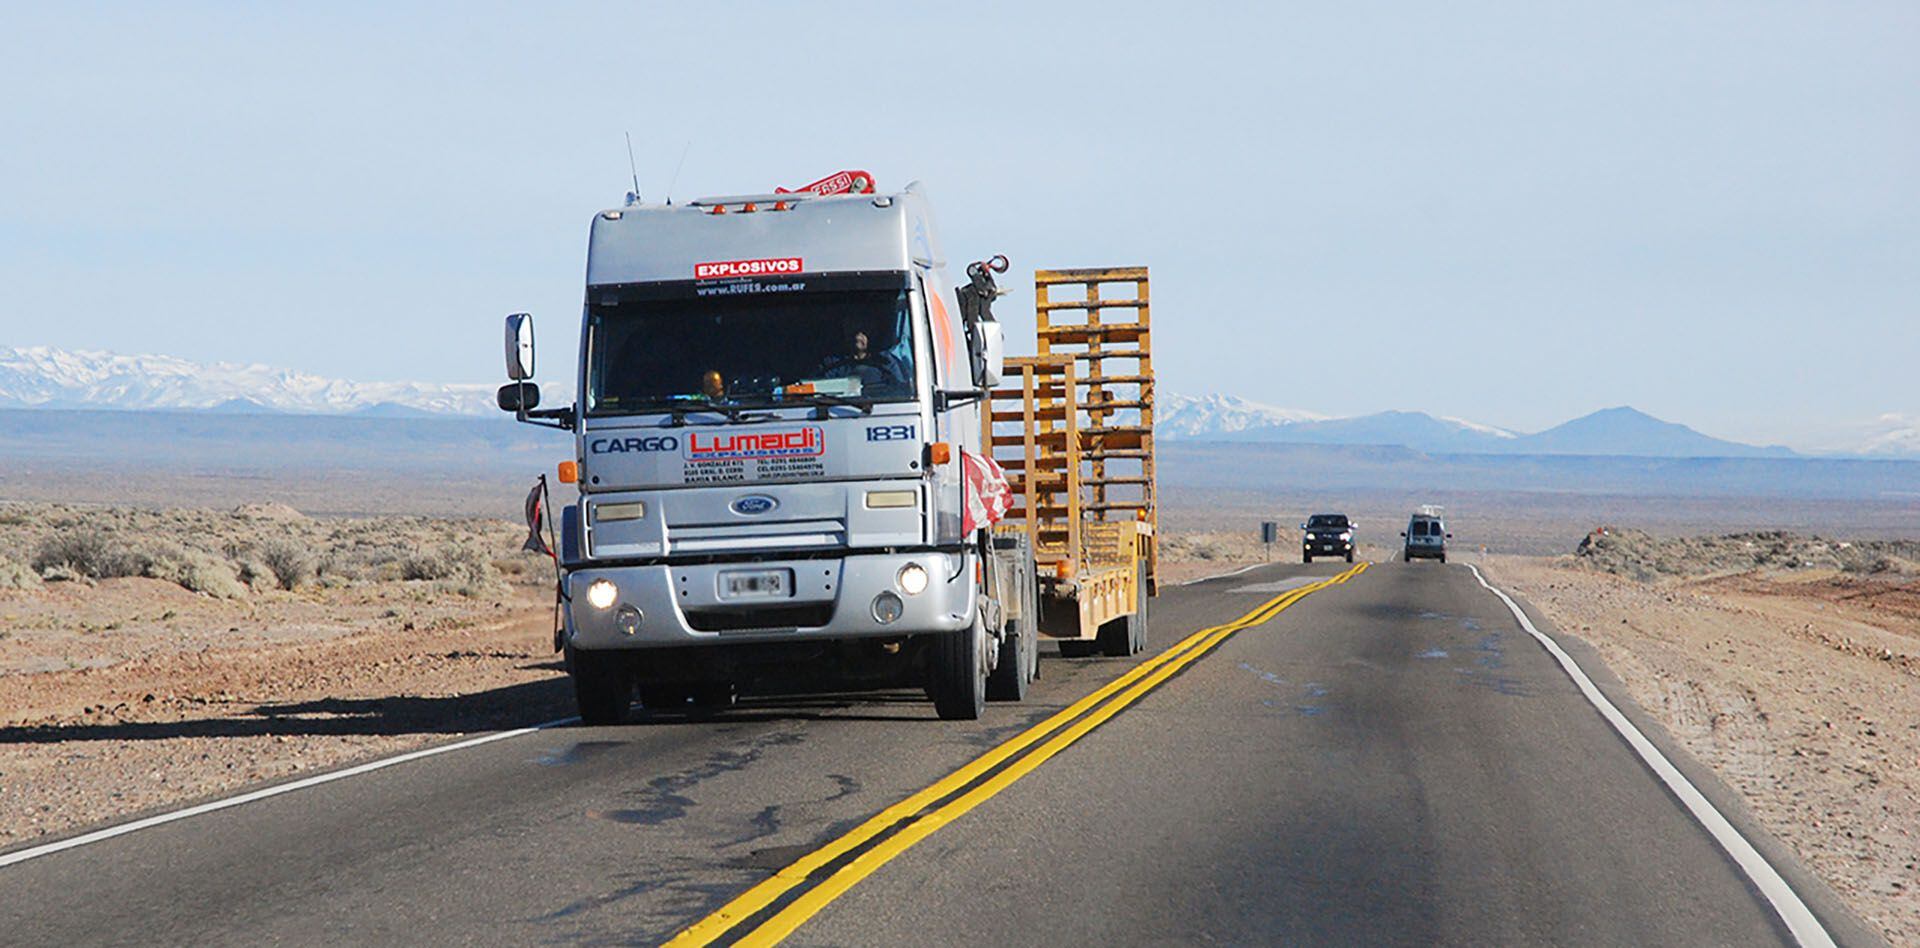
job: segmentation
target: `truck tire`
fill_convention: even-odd
[[[1303,563],[1309,564],[1313,562],[1313,556],[1309,553],[1303,553]]]
[[[1355,555],[1352,551],[1348,551],[1345,558],[1347,562],[1351,564],[1355,561]]]
[[[985,651],[991,642],[982,619],[977,614],[970,628],[940,634],[933,648],[928,689],[938,715],[942,720],[977,720],[984,711],[988,674]]]
[[[1443,552],[1438,555],[1438,562],[1442,564],[1446,564],[1447,560],[1446,554]]]
[[[633,693],[633,680],[624,655],[568,648],[567,661],[575,692],[578,713],[583,723],[590,726],[607,726],[624,723]]]
[[[1021,619],[1009,620],[1003,633],[998,660],[988,681],[987,699],[998,701],[1021,701],[1025,699],[1031,682],[1038,676],[1037,594],[1030,576],[1023,584],[1019,594],[1021,598]]]

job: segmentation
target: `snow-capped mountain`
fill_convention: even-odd
[[[1870,426],[1862,444],[1858,450],[1860,454],[1871,457],[1920,457],[1920,418],[1889,413],[1881,416]]]
[[[215,410],[223,412],[269,411],[334,414],[355,413],[388,414],[414,412],[471,415],[493,412],[493,386],[484,384],[440,384],[409,382],[355,382],[258,364],[200,363],[164,355],[127,355],[37,347],[0,348],[0,407],[92,408],[130,410]]]
[[[1155,430],[1161,437],[1180,438],[1207,438],[1264,427],[1326,420],[1331,416],[1307,411],[1275,407],[1254,402],[1235,396],[1215,393],[1197,397],[1171,393],[1157,395]]]

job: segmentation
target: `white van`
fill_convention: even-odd
[[[1423,507],[1411,517],[1408,527],[1401,535],[1405,540],[1403,559],[1408,563],[1417,558],[1430,558],[1446,563],[1446,541],[1452,535],[1447,532],[1439,507]]]

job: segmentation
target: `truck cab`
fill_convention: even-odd
[[[981,390],[998,382],[1002,343],[997,322],[948,282],[925,195],[913,185],[896,194],[776,194],[608,209],[592,219],[574,405],[540,410],[532,376],[531,317],[509,317],[506,410],[573,433],[576,498],[560,511],[561,639],[584,719],[604,724],[622,719],[637,687],[642,705],[661,709],[729,703],[736,690],[770,678],[795,679],[809,667],[872,684],[925,680],[943,716],[975,717],[1000,633],[980,562],[988,546],[964,530],[963,454],[979,454]]]

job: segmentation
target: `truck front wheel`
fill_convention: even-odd
[[[998,658],[988,682],[988,699],[1001,701],[1021,701],[1025,699],[1032,681],[1037,678],[1038,666],[1037,595],[1032,581],[1023,582],[1021,592],[1022,613],[1019,619],[1009,620],[1003,634]]]
[[[976,720],[983,714],[986,697],[988,673],[986,650],[991,644],[983,621],[977,614],[971,627],[939,635],[932,650],[928,690],[940,718],[946,720]]]
[[[590,726],[618,725],[625,720],[633,692],[633,680],[623,655],[573,649],[569,646],[567,658],[575,693],[578,712],[583,723]]]

